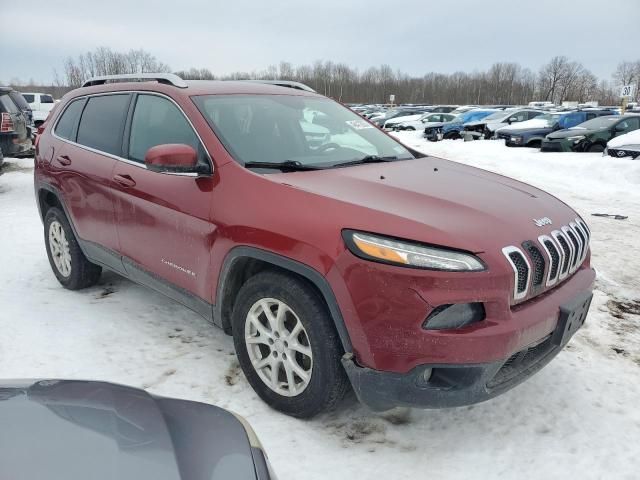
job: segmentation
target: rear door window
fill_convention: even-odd
[[[89,98],[82,114],[77,136],[77,143],[104,152],[120,156],[122,144],[122,134],[130,98],[130,94],[114,94],[93,97]]]
[[[62,114],[56,125],[54,133],[59,137],[68,140],[75,141],[75,129],[84,104],[84,99],[72,101]]]
[[[178,107],[166,98],[154,95],[141,94],[137,98],[135,109],[131,123],[131,130],[129,144],[129,159],[143,163],[147,151],[152,147],[163,144],[185,144],[193,147],[199,154],[200,163],[204,161],[204,151],[201,147],[199,140],[192,128]]]

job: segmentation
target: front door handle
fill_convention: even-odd
[[[71,164],[72,163],[70,158],[66,155],[61,155],[56,157],[56,161],[63,166],[67,166]]]
[[[135,186],[136,182],[128,175],[123,175],[117,174],[113,176],[113,180],[120,185],[126,188],[130,188]]]

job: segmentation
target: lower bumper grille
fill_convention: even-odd
[[[539,343],[529,347],[511,356],[505,363],[491,380],[487,384],[487,388],[491,389],[498,387],[515,379],[523,375],[527,375],[528,371],[536,366],[542,360],[556,348],[552,341],[551,334]]]
[[[554,152],[560,152],[562,151],[562,147],[560,143],[558,142],[545,142],[543,141],[541,145],[541,151]]]

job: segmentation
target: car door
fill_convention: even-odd
[[[65,108],[53,128],[54,152],[51,164],[51,171],[55,178],[63,200],[84,249],[92,258],[107,264],[114,269],[121,270],[121,265],[113,264],[118,248],[112,193],[112,171],[121,152],[123,131],[131,95],[125,93],[93,96],[72,101]]]
[[[619,136],[630,132],[635,130],[640,129],[640,116],[635,117],[631,117],[623,119],[616,124],[611,130],[612,133],[611,138]]]
[[[211,193],[214,183],[212,175],[198,176],[194,173],[168,174],[147,169],[144,162],[145,153],[152,147],[163,144],[188,144],[198,151],[200,164],[212,171],[211,163],[202,143],[191,124],[176,103],[167,97],[154,94],[141,93],[136,95],[129,119],[124,145],[126,161],[119,161],[113,171],[115,207],[120,248],[127,274],[133,278],[159,289],[153,278],[160,277],[163,282],[187,291],[207,301],[211,301],[207,278],[210,273],[210,252],[216,229],[209,220],[211,208]],[[179,301],[184,300],[163,289],[163,292]]]

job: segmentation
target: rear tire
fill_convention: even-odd
[[[62,211],[56,207],[52,207],[46,212],[44,224],[44,232],[46,249],[51,267],[56,277],[63,287],[72,290],[82,289],[96,284],[101,274],[102,268],[88,261],[82,252],[68,220]]]
[[[453,140],[459,139],[462,137],[456,132],[450,132],[443,136],[444,139]]]
[[[232,315],[232,326],[235,349],[241,367],[249,383],[263,401],[273,408],[289,415],[300,418],[310,418],[319,413],[333,409],[343,397],[349,388],[349,382],[340,360],[342,353],[341,345],[325,304],[313,288],[304,281],[293,276],[273,271],[264,271],[249,279],[241,288],[235,303]]]

